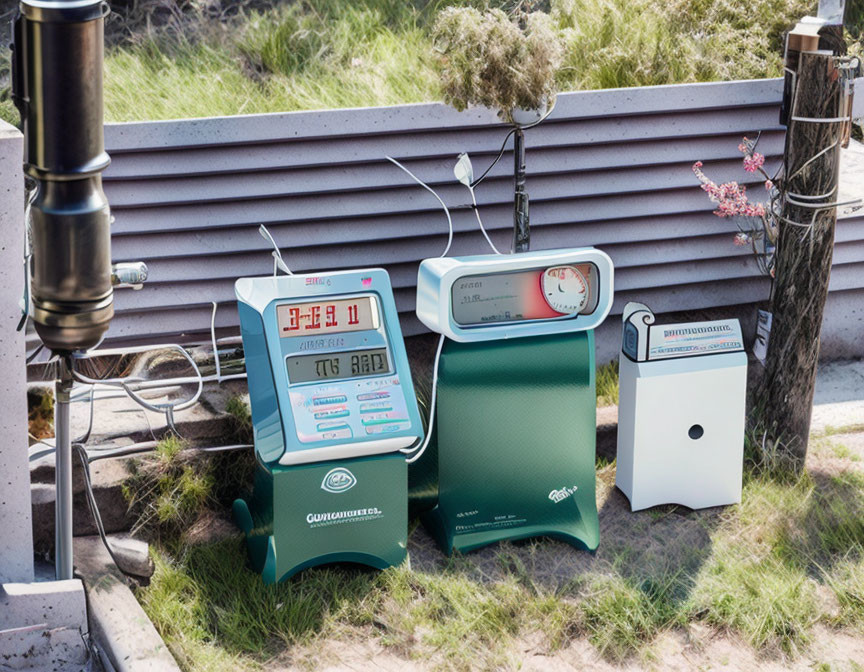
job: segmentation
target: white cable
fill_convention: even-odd
[[[135,346],[130,346],[97,350],[91,349],[85,352],[77,352],[72,355],[76,359],[87,359],[105,356],[132,354],[137,354],[150,351],[164,349],[176,349],[182,347],[175,343],[162,343],[160,344],[154,344]]]
[[[481,231],[487,242],[496,255],[500,255],[501,253],[496,247],[491,240],[485,229],[480,217],[474,190],[474,187],[468,186],[471,195],[474,212]]]
[[[216,376],[217,382],[222,383],[220,362],[215,333],[215,321],[218,304],[216,301],[212,302],[213,308],[211,316],[211,341],[216,371]]]
[[[816,118],[808,117],[792,116],[791,119],[793,121],[811,123],[830,123],[828,124],[844,123],[852,120],[849,116],[829,118]]]
[[[197,389],[193,396],[181,403],[173,403],[151,404],[138,395],[131,387],[129,383],[138,382],[144,382],[140,379],[123,378],[105,379],[96,379],[90,378],[73,369],[73,374],[78,381],[93,385],[102,385],[122,387],[133,401],[145,409],[160,413],[165,413],[169,420],[169,424],[173,425],[173,412],[184,410],[194,405],[198,400],[203,391],[203,378],[197,365],[187,351],[179,345],[173,344],[162,348],[177,350],[189,362],[195,373],[192,382],[197,382]]]
[[[408,169],[399,162],[390,156],[384,157],[398,167],[411,177],[417,183],[432,194],[438,200],[445,212],[447,218],[449,230],[447,244],[443,252],[440,256],[445,257],[449,251],[453,240],[453,225],[450,213],[448,208],[444,202],[434,190],[422,181]]]
[[[269,231],[263,223],[259,227],[259,231],[260,235],[270,242],[273,248],[272,255],[274,259],[274,270],[273,275],[276,276],[277,267],[288,275],[293,275],[292,272],[284,261],[279,248]]]
[[[31,225],[31,214],[32,204],[35,200],[38,193],[38,184],[30,191],[27,196],[24,215],[25,228],[24,235],[24,293],[21,300],[22,315],[16,330],[19,331],[24,327],[31,313],[32,303],[32,281],[30,271],[30,266],[32,258]]]
[[[419,448],[415,449],[408,449],[401,451],[404,453],[414,453],[409,457],[405,459],[408,464],[412,464],[418,460],[424,453],[430,442],[434,427],[436,404],[439,362],[445,338],[446,337],[442,334],[439,339],[433,366],[433,378],[430,402],[430,408],[425,439]]]

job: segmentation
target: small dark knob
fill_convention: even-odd
[[[694,425],[690,427],[688,431],[688,435],[691,439],[696,440],[700,439],[704,435],[704,430],[702,426],[698,424],[694,424]]]

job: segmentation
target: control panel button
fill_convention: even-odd
[[[368,402],[360,405],[360,413],[362,414],[387,412],[393,410],[392,405],[388,402]]]
[[[343,395],[333,395],[331,396],[317,396],[312,398],[313,406],[324,406],[343,403],[347,402],[347,396]]]
[[[352,438],[353,432],[348,424],[341,422],[331,422],[317,423],[316,430],[321,434],[321,440],[330,440]]]
[[[381,400],[390,398],[390,393],[383,391],[375,391],[377,392],[367,393],[361,394],[356,397],[358,401],[363,402],[368,401]]]
[[[378,424],[364,427],[367,435],[384,434],[392,433],[404,430],[408,428],[411,424],[406,420],[401,421],[392,421],[386,424]]]
[[[361,422],[364,426],[368,426],[403,422],[407,422],[409,419],[402,417],[392,417],[392,414],[384,414],[380,415],[376,415],[363,418]]]
[[[313,417],[317,420],[332,419],[346,417],[350,414],[349,410],[345,407],[341,406],[315,412]]]

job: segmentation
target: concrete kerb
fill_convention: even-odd
[[[86,585],[92,637],[117,672],[180,672],[180,669],[165,643],[137,600],[122,574],[113,562],[98,536],[74,538],[74,549],[76,569]]]

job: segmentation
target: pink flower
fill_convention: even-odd
[[[752,173],[763,166],[765,161],[765,155],[755,152],[751,155],[749,154],[744,157],[743,162],[745,171]]]
[[[766,212],[763,203],[749,203],[746,193],[746,186],[740,185],[734,181],[718,185],[705,176],[701,168],[701,162],[697,162],[692,168],[694,173],[701,183],[701,187],[706,193],[711,201],[717,204],[717,208],[714,212],[717,216],[724,217],[744,216],[749,217],[764,217]]]
[[[751,240],[749,235],[740,231],[734,238],[734,244],[737,246],[745,246],[749,244]]]
[[[770,180],[766,180],[765,185],[766,192],[767,191],[771,191],[774,187],[773,181]]]

